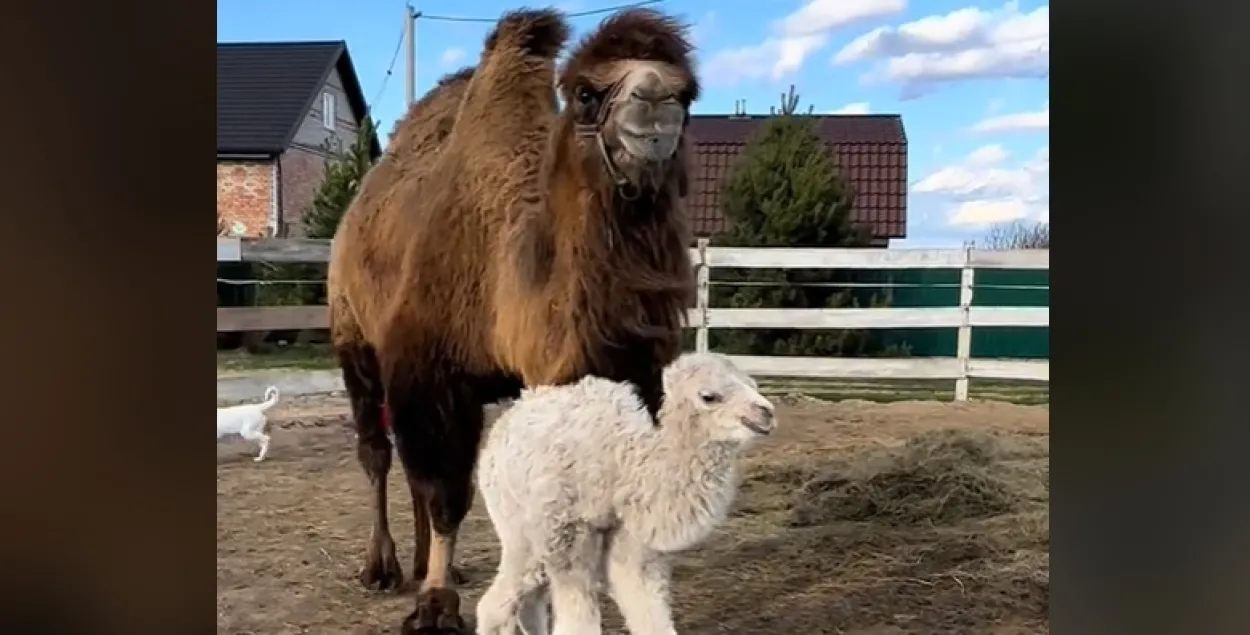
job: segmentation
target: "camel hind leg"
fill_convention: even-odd
[[[344,343],[336,338],[335,347],[340,363],[345,387],[348,394],[357,440],[357,458],[372,488],[373,528],[359,580],[367,588],[378,590],[395,589],[403,583],[403,573],[396,556],[394,543],[389,527],[387,496],[387,479],[392,461],[392,444],[382,424],[382,407],[384,395],[375,349],[358,339]]]

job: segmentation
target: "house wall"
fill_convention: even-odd
[[[228,225],[236,221],[242,222],[246,227],[245,237],[270,236],[271,215],[276,201],[274,197],[273,160],[228,160],[218,159],[217,164],[217,216],[225,220]]]
[[[327,151],[344,152],[355,139],[359,127],[344,88],[341,76],[335,68],[315,98],[309,112],[300,125],[290,146],[280,158],[280,211],[283,236],[303,236],[303,229],[301,219],[304,211],[311,203],[323,175],[325,162],[329,156]],[[334,95],[336,120],[334,130],[326,130],[322,120],[323,103],[321,95],[324,91]]]

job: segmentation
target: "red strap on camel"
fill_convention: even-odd
[[[382,405],[381,420],[381,424],[384,431],[389,432],[391,428],[390,419],[390,412],[388,407],[385,403]]]

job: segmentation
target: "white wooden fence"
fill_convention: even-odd
[[[1049,327],[1048,307],[972,307],[975,278],[977,269],[1049,269],[1049,250],[996,251],[968,249],[833,249],[709,247],[704,240],[691,253],[698,279],[698,305],[688,313],[689,326],[696,329],[696,348],[706,350],[710,328],[875,329],[924,328],[958,328],[956,356],[921,358],[845,358],[734,356],[745,371],[757,376],[836,378],[954,379],[956,400],[967,400],[969,378],[983,378],[1049,381],[1049,360],[978,359],[971,357],[972,328],[1013,326]],[[826,309],[710,308],[710,269],[718,267],[788,269],[961,269],[959,306],[931,308],[832,308]],[[218,261],[327,262],[331,241],[300,239],[217,239]],[[327,328],[328,312],[322,307],[218,307],[217,331]]]

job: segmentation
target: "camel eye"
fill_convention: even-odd
[[[589,104],[594,98],[594,94],[587,87],[583,86],[577,89],[576,96],[577,101],[584,105]]]
[[[701,391],[699,397],[706,404],[713,404],[718,403],[722,400],[722,396],[718,393],[706,391]]]

